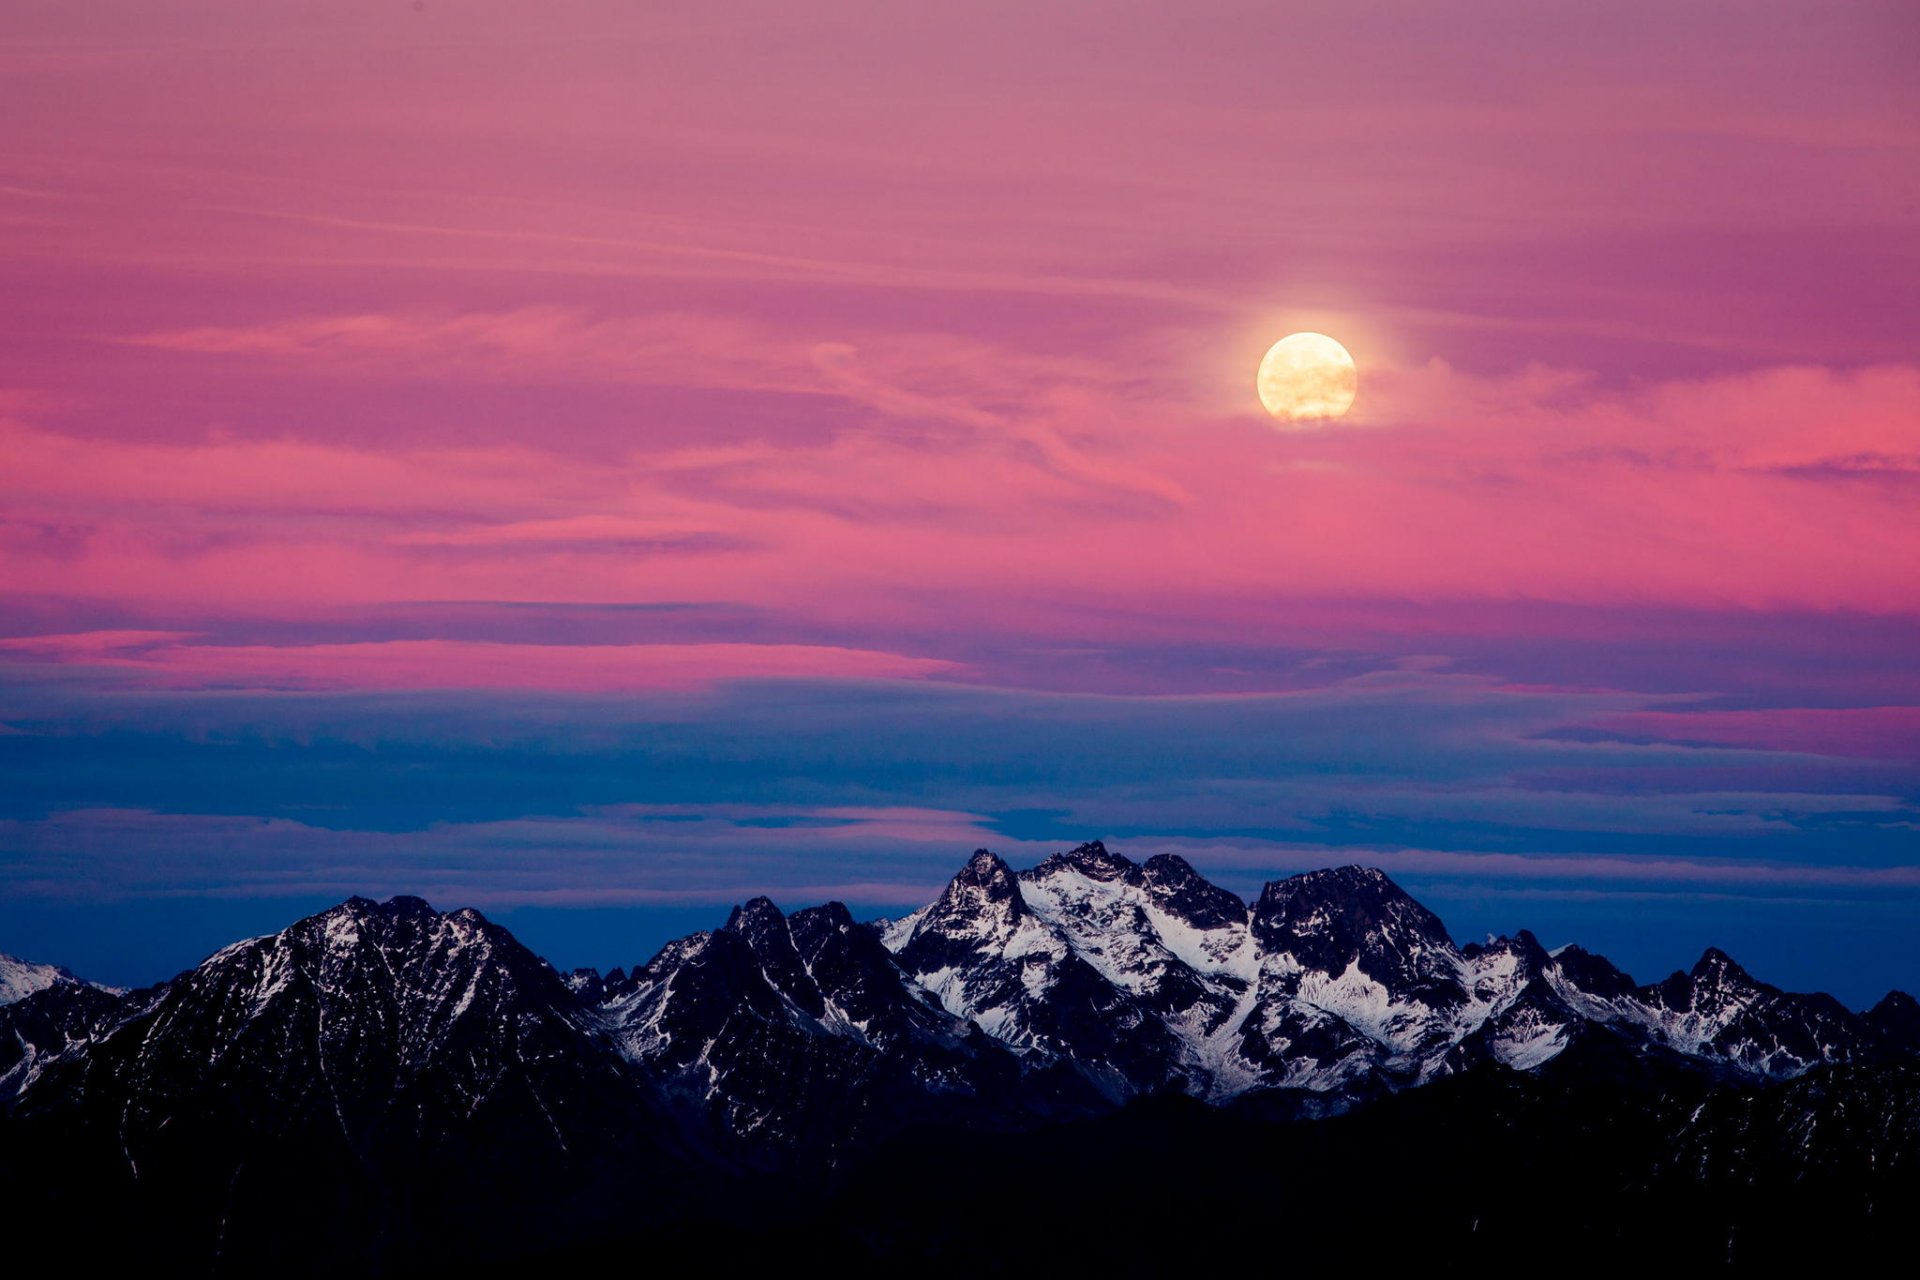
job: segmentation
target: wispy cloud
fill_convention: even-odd
[[[311,645],[243,645],[194,643],[192,637],[160,632],[110,632],[0,639],[0,651],[26,660],[79,665],[116,672],[143,687],[167,689],[516,689],[615,693],[649,689],[694,688],[722,681],[756,678],[901,678],[953,673],[954,662],[864,650],[789,644],[528,644],[435,640],[392,641]]]

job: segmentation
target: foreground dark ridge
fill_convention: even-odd
[[[297,1268],[391,1263],[429,1246],[478,1255],[570,1249],[636,1229],[671,1234],[753,1202],[748,1188],[781,1184],[778,1202],[814,1205],[808,1229],[852,1232],[880,1252],[961,1246],[899,1207],[880,1237],[812,1193],[846,1179],[880,1199],[867,1170],[907,1166],[935,1185],[988,1152],[1066,1153],[1093,1139],[1085,1125],[1149,1126],[1134,1179],[1157,1177],[1160,1155],[1225,1160],[1201,1111],[1139,1111],[1140,1100],[1187,1096],[1237,1125],[1274,1123],[1331,1168],[1366,1151],[1383,1124],[1451,1143],[1544,1104],[1564,1121],[1590,1112],[1633,1118],[1606,1162],[1612,1191],[1832,1176],[1841,1212],[1868,1212],[1886,1179],[1910,1177],[1920,1149],[1914,1106],[1920,1007],[1898,992],[1858,1015],[1826,996],[1781,993],[1711,949],[1692,970],[1646,986],[1578,947],[1547,954],[1529,934],[1456,948],[1439,920],[1376,870],[1349,866],[1272,882],[1250,906],[1167,854],[1136,865],[1092,842],[1020,872],[978,851],[935,902],[901,920],[859,923],[838,903],[785,914],[761,897],[629,972],[559,974],[476,911],[436,912],[420,899],[352,900],[272,936],[235,944],[168,984],[123,994],[36,969],[28,996],[0,1007],[0,1189],[51,1216],[110,1204],[147,1222],[185,1257],[269,1259]],[[1724,1255],[1724,1206],[1687,1228]],[[1353,1117],[1302,1130],[1290,1121],[1345,1112]],[[1579,1149],[1579,1126],[1550,1150]],[[956,1134],[927,1146],[910,1133]]]

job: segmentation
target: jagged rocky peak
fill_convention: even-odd
[[[1742,1003],[1759,993],[1776,994],[1774,990],[1756,981],[1746,970],[1719,948],[1709,947],[1690,970],[1675,972],[1657,986],[1652,993],[1658,1002],[1673,1010],[1713,1009],[1732,1003]]]
[[[383,902],[356,896],[336,907],[300,921],[265,941],[320,938],[335,952],[357,946],[428,947],[431,954],[458,953],[473,947],[477,958],[490,952],[495,945],[507,945],[526,960],[545,966],[505,931],[491,924],[482,913],[471,906],[440,914],[423,898],[399,894]]]
[[[332,1000],[372,992],[391,997],[440,996],[454,990],[476,995],[476,981],[513,984],[551,998],[566,985],[548,965],[472,907],[440,914],[422,898],[402,894],[381,902],[358,896],[295,923],[282,932],[226,947],[183,979],[210,988],[226,982],[249,988],[257,1001],[310,991]]]
[[[880,962],[891,968],[891,960],[874,931],[859,926],[845,905],[836,900],[820,906],[802,909],[786,919],[792,944],[811,972],[821,967],[828,957],[845,962],[849,956],[858,957],[858,963]],[[816,982],[826,982],[822,975],[815,971]]]
[[[1885,1052],[1887,1046],[1868,1020],[1852,1013],[1829,995],[1788,993],[1755,979],[1721,950],[1709,948],[1689,972],[1676,972],[1660,983],[1636,992],[1637,1015],[1653,1037],[1670,1047],[1731,1065],[1753,1075],[1779,1079],[1794,1076],[1822,1063],[1857,1061]]]
[[[592,968],[582,967],[568,971],[562,977],[566,987],[585,1003],[596,1004],[606,1000],[609,981]]]
[[[733,908],[726,923],[723,927],[747,934],[763,933],[771,929],[784,929],[785,916],[771,900],[764,896],[757,896]]]
[[[1444,924],[1378,869],[1356,865],[1302,874],[1267,884],[1252,910],[1252,928],[1264,951],[1289,953],[1306,967],[1337,974],[1354,962],[1382,983],[1425,975],[1434,959],[1456,955]]]
[[[345,918],[421,922],[440,917],[432,905],[423,898],[402,894],[381,901],[358,895],[350,897],[340,904],[294,924],[290,929],[296,929],[314,920]],[[474,919],[484,919],[473,908],[464,908],[451,914]]]
[[[1551,955],[1531,931],[1523,928],[1519,930],[1509,939],[1501,939],[1535,971],[1546,968],[1551,961]]]
[[[981,1036],[940,1012],[938,1003],[901,970],[876,930],[858,924],[843,903],[831,902],[796,912],[787,919],[793,943],[828,1008],[826,1022],[855,1029],[860,1038],[883,1046],[914,1035],[951,1039]]]
[[[1014,872],[1001,857],[989,850],[982,848],[976,850],[949,884],[946,897],[969,896],[977,892],[993,899],[1004,897],[1017,897]]]
[[[732,909],[721,931],[740,936],[764,963],[771,962],[784,967],[790,962],[796,963],[787,918],[769,898],[758,896]]]
[[[1493,937],[1482,943],[1470,943],[1460,948],[1460,955],[1474,976],[1476,991],[1490,993],[1499,990],[1515,990],[1547,973],[1553,966],[1553,957],[1529,930],[1522,929],[1510,936]]]
[[[1708,947],[1688,975],[1696,987],[1707,986],[1723,989],[1750,989],[1757,985],[1751,975],[1728,954],[1716,947]]]
[[[1613,999],[1631,996],[1638,989],[1634,979],[1605,958],[1570,943],[1552,953],[1553,967],[1556,974],[1574,989],[1582,993],[1603,999]]]
[[[1159,854],[1150,858],[1140,868],[1141,882],[1159,907],[1196,928],[1215,929],[1246,925],[1248,917],[1248,906],[1236,895],[1207,881],[1184,858],[1174,854]]]
[[[399,894],[383,902],[360,896],[351,897],[339,905],[296,922],[280,933],[238,944],[215,956],[216,960],[230,952],[238,954],[250,947],[312,944],[328,952],[345,954],[367,945],[381,948],[424,946],[458,949],[478,946],[483,952],[497,941],[520,947],[507,932],[492,925],[478,910],[469,907],[441,914],[422,898]]]
[[[1030,872],[1022,873],[1022,879],[1043,877],[1068,869],[1095,881],[1125,880],[1137,875],[1138,868],[1129,860],[1108,850],[1102,841],[1095,840],[1065,851],[1051,855]]]
[[[85,982],[66,969],[56,965],[35,963],[0,952],[0,1006],[10,1004],[47,989],[59,986],[95,986]]]
[[[1004,860],[987,849],[977,850],[934,903],[901,923],[910,922],[912,941],[939,936],[982,938],[1004,936],[1014,930],[1026,912],[1016,876]]]
[[[1140,865],[1108,849],[1102,841],[1095,840],[1045,858],[1036,868],[1017,874],[1021,884],[1039,885],[1070,874],[1097,885],[1123,884],[1143,890],[1154,906],[1192,927],[1207,930],[1245,926],[1248,908],[1237,896],[1205,880],[1181,856],[1169,854],[1159,854]]]
[[[769,898],[758,896],[732,911],[722,932],[737,935],[745,941],[766,977],[776,989],[810,1017],[818,1018],[825,1012],[822,997],[794,945],[787,918]]]
[[[1489,958],[1510,957],[1528,972],[1535,973],[1543,971],[1552,965],[1552,956],[1529,930],[1521,929],[1511,936],[1490,937],[1484,942],[1470,942],[1460,947],[1460,956],[1470,961],[1482,961]]]
[[[380,903],[360,896],[293,924],[281,932],[230,946],[166,986],[158,1006],[170,1029],[198,1028],[207,1035],[222,1025],[258,1026],[263,1036],[283,1033],[268,1028],[303,1027],[316,1017],[322,1056],[342,1046],[357,1057],[369,1052],[409,1071],[437,1060],[456,1041],[500,1035],[504,1027],[517,1026],[509,1041],[531,1033],[527,1015],[556,1022],[577,1017],[581,1001],[549,965],[472,907],[441,914],[419,897],[399,896]]]

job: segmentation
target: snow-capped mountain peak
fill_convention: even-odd
[[[29,962],[0,952],[0,1005],[7,1005],[57,985],[81,985],[83,981],[64,968],[54,965]]]

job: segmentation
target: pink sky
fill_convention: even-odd
[[[0,778],[0,949],[92,939],[104,978],[141,983],[193,957],[124,940],[178,931],[179,901],[273,900],[217,940],[349,892],[429,890],[446,905],[716,903],[754,892],[915,903],[977,842],[1023,857],[1099,835],[1139,857],[1176,848],[1243,891],[1267,875],[1362,858],[1394,869],[1465,929],[1528,927],[1657,970],[1734,938],[1771,978],[1810,985],[1919,980],[1914,951],[1920,746],[1920,15],[1911,0],[1572,4],[1199,0],[1190,3],[369,0],[10,0],[0,18]],[[1337,427],[1278,430],[1252,385],[1265,347],[1300,328],[1333,334],[1358,361],[1359,401]],[[632,963],[646,932],[621,923],[614,956],[555,951],[576,963]]]
[[[1907,5],[1192,4],[775,5],[126,3],[17,3],[0,20],[0,296],[0,581],[9,665],[80,664],[153,687],[639,689],[758,677],[912,679],[1122,691],[1248,691],[1310,679],[1260,673],[1264,651],[1455,661],[1491,636],[1508,647],[1476,668],[1526,684],[1622,684],[1570,657],[1544,676],[1522,659],[1570,640],[1641,653],[1641,690],[1759,701],[1769,716],[1683,724],[1686,710],[1648,711],[1633,731],[1764,745],[1909,741],[1913,683],[1891,672],[1920,612],[1919,21]],[[1269,341],[1307,326],[1339,336],[1360,363],[1360,403],[1339,427],[1282,432],[1258,411],[1251,374]],[[719,610],[722,623],[608,637],[524,633],[526,605]],[[1649,652],[1700,621],[1798,640],[1695,644],[1664,673]],[[1865,620],[1844,663],[1809,649],[1807,619]],[[463,611],[451,630],[418,622],[436,604]],[[1843,722],[1818,718],[1833,703],[1879,717]]]

